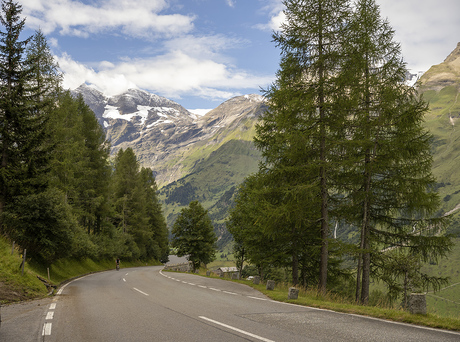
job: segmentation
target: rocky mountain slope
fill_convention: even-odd
[[[171,226],[181,209],[193,200],[198,200],[208,209],[222,245],[230,238],[223,224],[234,192],[247,175],[257,171],[260,154],[253,146],[252,141],[258,116],[267,109],[263,96],[247,95],[233,98],[225,102],[202,117],[194,115],[178,104],[165,98],[142,91],[133,89],[114,97],[108,97],[85,84],[73,91],[73,95],[81,94],[84,100],[94,112],[99,122],[106,130],[107,138],[111,143],[113,155],[121,148],[132,147],[142,166],[151,168],[155,174],[168,224]]]
[[[106,97],[100,92],[86,85],[82,85],[73,91],[74,95],[81,94],[85,102],[94,112],[99,122],[105,129],[112,148],[112,154],[116,153],[118,149],[130,147],[134,150],[142,166],[151,168],[156,176],[157,183],[160,187],[175,181],[191,172],[196,163],[207,158],[215,150],[227,141],[232,139],[243,140],[251,140],[252,136],[246,133],[252,125],[259,112],[265,108],[264,99],[258,95],[248,95],[234,98],[225,102],[202,117],[193,114],[175,102],[167,99],[141,90],[131,89],[124,93],[113,97]]]

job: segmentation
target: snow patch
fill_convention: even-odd
[[[189,112],[196,115],[200,116],[204,116],[206,114],[213,109],[188,109]]]
[[[139,125],[144,125],[146,121],[151,110],[155,110],[159,116],[168,119],[172,116],[176,116],[181,115],[179,111],[173,108],[165,107],[154,107],[138,105],[137,108],[137,112],[132,113],[128,114],[121,114],[117,107],[109,105],[105,105],[105,111],[102,116],[107,119],[120,119],[132,122],[133,118],[140,118],[140,122]],[[148,127],[152,127],[152,125],[162,123],[171,123],[171,120],[160,120]]]
[[[244,98],[251,101],[258,102],[264,102],[265,98],[263,96],[255,94],[250,94],[248,95],[244,95]]]

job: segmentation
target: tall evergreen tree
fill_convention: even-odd
[[[46,38],[41,30],[35,32],[26,48],[26,63],[31,70],[33,75],[30,83],[37,88],[37,92],[39,96],[40,101],[45,101],[48,97],[54,102],[57,95],[61,90],[61,84],[63,76],[59,70],[59,66],[52,54]]]
[[[344,150],[347,166],[340,175],[340,187],[347,205],[343,206],[342,217],[347,217],[359,227],[361,235],[359,249],[356,300],[368,304],[370,279],[373,265],[379,265],[374,275],[381,274],[378,269],[384,266],[385,250],[389,247],[406,247],[426,260],[428,255],[439,256],[447,252],[449,244],[446,237],[436,236],[441,232],[442,220],[431,218],[439,204],[437,194],[432,191],[435,181],[431,172],[430,135],[423,126],[423,119],[427,109],[426,103],[419,99],[414,88],[405,85],[404,81],[407,70],[403,61],[399,45],[394,42],[394,32],[388,23],[380,17],[379,9],[374,0],[358,0],[353,17],[348,24],[346,38],[343,45],[347,58],[342,66],[340,75],[344,95],[341,99],[341,108],[347,116],[347,142]]]
[[[13,204],[13,200],[20,200],[21,197],[31,193],[38,193],[45,190],[47,186],[46,174],[49,166],[49,147],[44,143],[47,139],[46,125],[47,121],[46,113],[40,112],[44,102],[37,101],[38,90],[33,84],[34,71],[26,62],[25,53],[26,45],[30,42],[31,38],[22,41],[18,40],[25,24],[25,19],[19,18],[23,8],[19,4],[10,0],[2,1],[1,8],[0,21],[4,30],[0,30],[0,145],[1,155],[0,172],[0,215],[9,210],[12,215],[18,206]],[[14,229],[11,225],[8,229]]]
[[[267,113],[263,115],[261,124],[257,127],[256,146],[261,149],[265,161],[263,167],[279,172],[278,178],[290,192],[293,200],[297,195],[313,199],[307,212],[316,212],[309,219],[310,223],[304,224],[302,229],[316,229],[314,222],[318,223],[321,247],[319,277],[319,289],[325,292],[327,281],[329,224],[330,218],[330,199],[333,192],[332,175],[338,168],[339,159],[336,153],[345,137],[343,123],[345,119],[343,113],[334,111],[337,105],[336,99],[341,90],[337,80],[341,58],[342,37],[349,12],[348,0],[311,0],[305,1],[285,0],[286,21],[283,25],[281,32],[274,34],[274,40],[281,49],[282,57],[276,81],[266,92],[270,107]],[[294,233],[292,240],[297,239]]]
[[[157,194],[157,185],[151,169],[146,168],[142,168],[140,172],[140,184],[143,191],[143,202],[145,206],[145,214],[148,220],[146,229],[150,232],[149,240],[144,242],[146,247],[146,258],[153,258],[164,263],[168,261],[169,253],[169,245],[168,236],[169,232],[167,226]]]
[[[157,196],[157,186],[152,171],[146,168],[140,168],[136,156],[131,147],[125,150],[120,149],[116,155],[112,180],[112,193],[116,216],[114,220],[115,224],[122,233],[131,251],[131,258],[152,259],[167,261],[169,252],[167,226]]]

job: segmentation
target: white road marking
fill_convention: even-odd
[[[75,281],[85,278],[91,275],[86,275],[84,276],[83,276],[79,278],[73,280],[68,283],[67,283],[62,287],[61,287],[57,293],[57,295],[61,295],[64,289],[69,285]]]
[[[223,291],[223,293],[234,295],[237,295],[237,293],[235,293],[227,291]]]
[[[219,289],[209,287],[210,290],[221,292],[221,290]]]
[[[193,283],[188,283],[189,285],[193,286],[197,285]]]
[[[258,300],[267,301],[267,300],[268,299],[255,297],[249,296],[246,297]]]
[[[199,285],[197,286],[201,288],[207,289],[207,286]]]
[[[136,288],[133,288],[133,289],[142,294],[146,296],[148,296],[150,295]]]
[[[51,334],[52,323],[44,323],[43,329],[42,332],[42,336],[50,336]]]
[[[123,278],[123,281],[126,282],[126,280],[127,279]]]
[[[240,333],[254,338],[265,342],[275,342],[272,340],[270,340],[260,336],[245,331],[228,325],[211,319],[207,318],[203,316],[199,316],[199,318],[215,324],[229,329]]]
[[[54,316],[54,311],[49,311],[49,313],[48,311],[45,319],[48,320],[52,320]]]
[[[56,303],[51,303],[49,308],[50,310],[54,310],[56,307]]]

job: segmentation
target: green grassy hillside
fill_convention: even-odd
[[[221,245],[228,241],[228,234],[224,228],[224,222],[235,191],[247,175],[257,171],[260,154],[254,147],[252,142],[243,140],[229,140],[216,150],[212,152],[208,158],[197,162],[189,175],[160,189],[159,197],[163,203],[163,209],[169,225],[171,226],[182,208],[186,207],[193,200],[199,200],[208,211],[221,240],[219,244]]]
[[[460,261],[460,239],[456,239],[456,244],[452,252],[447,259],[443,259],[437,264],[428,264],[423,266],[423,270],[429,274],[437,276],[448,277],[450,278],[450,284],[436,293],[431,292],[427,294],[427,306],[430,310],[430,312],[443,316],[460,317],[460,267],[459,269]]]
[[[430,110],[426,118],[426,126],[433,135],[434,139],[432,144],[433,160],[433,173],[437,181],[437,188],[442,202],[439,214],[453,213],[453,220],[449,231],[460,237],[460,213],[459,209],[460,201],[460,172],[458,172],[460,165],[460,112],[459,89],[454,86],[448,86],[439,91],[429,90],[423,93],[424,98],[429,102]]]
[[[47,292],[46,288],[42,282],[38,279],[35,272],[31,269],[27,263],[26,263],[23,275],[21,266],[22,262],[22,257],[17,249],[13,249],[11,244],[0,235],[0,304],[7,302],[30,299],[45,296]]]

